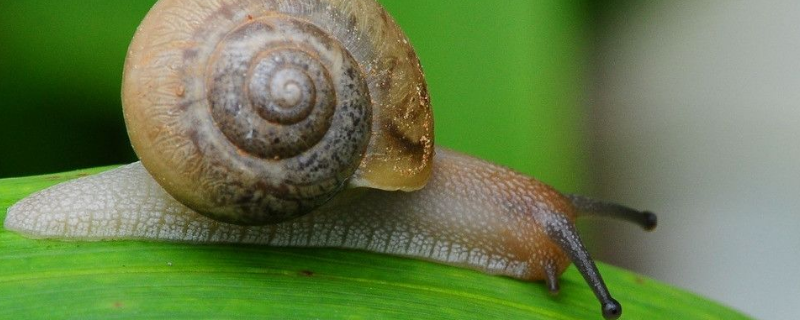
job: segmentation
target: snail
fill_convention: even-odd
[[[558,276],[573,262],[600,301],[604,318],[619,318],[622,306],[612,298],[573,225],[578,216],[597,215],[627,219],[651,231],[656,225],[656,215],[580,196],[562,194],[537,180],[493,164],[434,145],[431,104],[419,59],[401,29],[375,0],[159,0],[144,19],[129,48],[123,79],[123,107],[129,137],[141,162],[55,186],[25,198],[10,208],[4,226],[32,238],[100,240],[124,239],[265,244],[269,245],[349,248],[423,259],[528,281],[544,280],[552,293],[558,293]]]

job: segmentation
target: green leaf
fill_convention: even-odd
[[[84,319],[190,319],[201,318],[251,319],[602,319],[599,304],[579,274],[571,267],[561,278],[561,294],[556,297],[549,295],[543,283],[530,283],[427,262],[349,250],[286,248],[232,245],[200,245],[125,241],[113,242],[65,242],[28,239],[0,228],[0,319],[48,319],[61,318]],[[624,305],[623,319],[748,319],[744,315],[716,303],[648,278],[601,263],[600,269],[612,293]],[[110,169],[109,167],[38,177],[0,180],[0,218],[4,218],[8,207],[29,194],[60,182]]]

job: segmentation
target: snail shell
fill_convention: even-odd
[[[349,186],[408,191],[422,189],[430,175],[433,152],[433,127],[430,103],[419,61],[405,36],[390,16],[374,0],[318,1],[243,0],[195,1],[163,0],[158,2],[139,28],[130,47],[124,73],[123,100],[125,119],[133,146],[148,171],[173,196],[191,208],[220,221],[249,225],[273,223],[289,220],[309,212]]]

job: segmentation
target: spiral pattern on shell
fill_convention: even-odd
[[[131,46],[125,80],[124,99],[126,120],[133,145],[146,167],[168,192],[191,208],[220,221],[252,225],[281,222],[301,215],[319,206],[345,187],[347,181],[358,168],[370,140],[372,120],[372,103],[367,82],[359,64],[343,45],[326,31],[304,19],[288,15],[278,10],[253,11],[243,7],[247,1],[233,2],[197,17],[199,13],[184,8],[182,20],[173,20],[178,9],[167,8],[163,1],[155,6],[144,22],[157,25],[144,36],[140,30]],[[188,32],[175,34],[170,26],[202,20]]]
[[[329,179],[348,167],[347,163],[355,162],[351,155],[359,154],[367,142],[370,111],[368,90],[356,63],[338,43],[316,27],[289,17],[278,16],[249,22],[230,32],[217,47],[209,63],[207,86],[211,113],[220,131],[238,148],[251,156],[267,160],[287,160],[286,166],[299,171],[287,171],[289,183],[300,184]],[[301,168],[313,158],[319,163],[330,163],[326,168]]]

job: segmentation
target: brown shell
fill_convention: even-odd
[[[430,103],[419,60],[402,32],[381,6],[371,0],[161,0],[153,8],[139,28],[131,44],[125,68],[123,91],[124,112],[132,144],[147,169],[168,192],[189,207],[221,221],[244,224],[276,223],[296,217],[327,201],[344,187],[367,187],[388,190],[416,190],[422,188],[430,176],[433,153],[433,127]],[[289,117],[292,125],[320,122],[332,128],[340,124],[349,129],[344,133],[285,134],[323,153],[308,155],[290,145],[283,145],[268,134],[285,133],[283,128],[273,128],[274,119],[264,115],[260,102],[235,102],[230,92],[217,83],[237,83],[247,91],[239,95],[257,100],[269,95],[253,89],[273,82],[256,77],[294,60],[294,69],[318,75],[333,82],[322,84],[298,85],[295,77],[280,83],[280,87],[294,90],[287,94],[273,94],[282,100],[263,102],[282,112],[290,109],[279,107],[289,102],[325,100],[320,94],[335,90],[335,111],[320,111],[314,120],[298,120],[297,114],[316,113],[293,110]],[[262,42],[250,39],[253,35],[263,33],[282,50],[278,54],[253,52],[240,55],[233,49],[261,46]],[[239,116],[240,109],[261,114],[258,124],[249,129],[228,129],[230,124],[251,122]],[[341,168],[328,177],[320,173],[329,171],[341,162]],[[305,58],[292,58],[283,51],[300,52]],[[313,92],[311,99],[304,99],[296,90]],[[330,138],[336,142],[330,146],[316,141]],[[230,74],[220,70],[229,64],[234,67]],[[347,119],[352,113],[367,121]],[[300,174],[292,171],[308,168],[313,170]],[[317,70],[315,59],[326,67]],[[243,60],[244,66],[229,62]],[[354,92],[337,90],[350,87]],[[305,43],[294,44],[297,38]],[[243,138],[238,133],[250,134]]]

